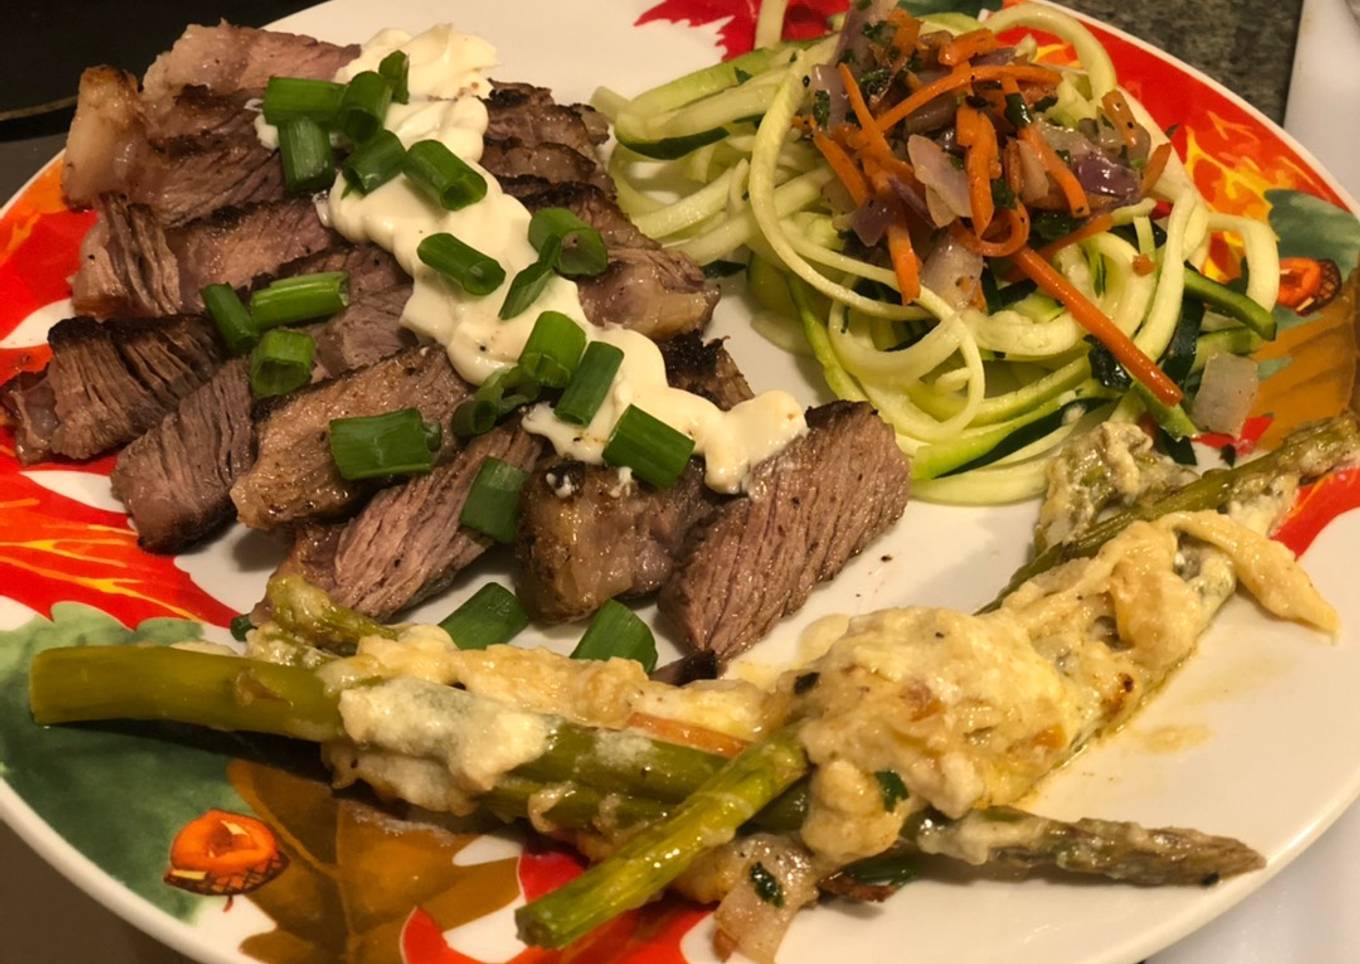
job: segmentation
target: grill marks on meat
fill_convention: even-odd
[[[513,139],[530,148],[543,144],[563,145],[588,158],[593,158],[595,147],[608,139],[608,122],[590,107],[583,105],[569,107],[556,104],[549,90],[525,84],[494,82],[493,88],[486,100],[488,111],[487,138],[496,140]]]
[[[145,320],[118,320],[100,324],[87,316],[67,319],[54,326],[48,336],[53,356],[44,372],[23,374],[2,388],[0,399],[16,423],[16,446],[19,459],[27,465],[57,455],[75,459],[88,458],[129,441],[156,425],[178,402],[204,382],[221,362],[222,350],[212,323],[200,317],[177,316]]]
[[[231,497],[241,521],[252,527],[267,530],[312,519],[335,517],[355,504],[374,487],[362,482],[348,482],[339,476],[330,454],[328,429],[331,419],[375,415],[415,406],[425,420],[446,423],[455,408],[471,391],[455,374],[445,352],[437,348],[416,348],[294,394],[273,407],[257,425],[258,451],[255,465],[232,485]],[[458,443],[445,432],[445,455]]]
[[[341,603],[381,620],[445,588],[459,572],[492,545],[491,539],[459,525],[462,508],[483,461],[492,456],[527,471],[542,452],[542,443],[515,424],[507,424],[469,442],[452,460],[405,483],[379,492],[353,519],[339,524],[309,526],[300,534],[284,570],[300,571],[308,580],[325,588]]]
[[[621,324],[659,341],[687,332],[704,329],[720,296],[718,288],[706,279],[698,265],[684,253],[662,247],[638,230],[607,194],[592,185],[576,182],[541,188],[541,182],[527,179],[507,186],[532,211],[547,207],[564,207],[601,232],[608,250],[609,264],[604,273],[594,278],[577,279],[582,305],[587,317],[596,324]]]
[[[809,432],[754,470],[748,495],[727,502],[690,534],[684,551],[659,597],[659,609],[692,648],[713,650],[722,661],[737,655],[764,636],[783,617],[801,607],[816,584],[835,576],[854,555],[899,518],[907,502],[908,469],[890,428],[864,403],[834,402],[808,412]]]
[[[155,552],[175,552],[210,534],[230,519],[233,510],[228,493],[233,480],[249,466],[254,456],[254,429],[251,417],[251,400],[245,359],[229,361],[153,429],[135,440],[119,454],[111,478],[113,494],[124,503],[138,531],[140,546]]]
[[[202,310],[199,290],[212,282],[243,286],[259,275],[275,273],[285,263],[336,246],[340,238],[322,224],[310,199],[268,202],[218,210],[210,216],[178,226],[168,226],[146,208],[105,195],[95,203],[101,217],[81,244],[81,266],[73,280],[73,303],[78,311],[100,317],[115,315],[150,317]]]
[[[521,495],[521,517],[516,541],[517,589],[524,604],[541,619],[554,622],[585,618],[614,596],[642,596],[657,590],[670,574],[687,533],[696,522],[710,514],[724,499],[705,486],[702,465],[692,461],[673,489],[658,489],[642,481],[622,485],[617,469],[557,459],[533,472]],[[670,384],[705,396],[724,409],[752,397],[749,387],[719,340],[705,345],[697,335],[687,335],[662,345]]]
[[[78,106],[64,156],[63,189],[69,204],[88,207],[103,193],[116,193],[131,203],[145,206],[168,226],[208,215],[220,207],[281,198],[284,190],[282,168],[275,152],[260,144],[252,128],[240,131],[241,121],[223,119],[204,109],[207,94],[178,98],[165,119],[174,119],[182,112],[190,115],[174,123],[175,128],[189,128],[206,123],[216,127],[190,134],[167,135],[151,130],[143,113],[133,76],[109,67],[95,67],[82,73]],[[251,116],[230,100],[237,117]]]

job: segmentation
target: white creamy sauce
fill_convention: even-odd
[[[587,427],[559,421],[548,404],[535,405],[524,418],[525,429],[548,439],[559,454],[598,465],[617,420],[632,404],[695,440],[694,454],[705,459],[707,485],[728,494],[745,490],[751,468],[771,456],[807,430],[802,409],[786,391],[768,391],[725,412],[708,400],[667,385],[661,351],[647,336],[619,327],[599,327],[586,320],[575,283],[554,274],[538,299],[517,316],[503,321],[497,314],[513,277],[538,259],[527,237],[530,213],[518,200],[504,193],[493,176],[478,166],[488,121],[486,106],[478,97],[491,89],[486,72],[497,64],[494,47],[442,24],[414,37],[400,30],[383,30],[367,43],[358,59],[340,70],[334,79],[343,83],[362,70],[375,70],[383,58],[398,48],[409,56],[410,103],[391,105],[385,123],[405,145],[436,138],[487,179],[486,198],[459,211],[446,212],[402,176],[363,196],[340,177],[319,207],[323,221],[353,242],[372,242],[391,252],[414,280],[414,291],[403,312],[403,323],[417,333],[444,346],[457,372],[476,385],[517,361],[540,312],[558,310],[579,324],[589,339],[609,343],[624,351],[624,359],[606,400]],[[485,296],[472,296],[418,260],[417,249],[422,238],[445,231],[499,262],[506,272],[502,286]],[[262,142],[276,147],[278,133],[260,117],[256,125]]]

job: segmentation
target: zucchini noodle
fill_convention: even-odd
[[[1044,255],[1060,277],[1044,279],[1040,290],[996,258],[988,258],[987,300],[959,280],[961,294],[942,288],[950,274],[931,273],[929,252],[942,249],[930,221],[912,222],[912,245],[923,245],[917,283],[895,249],[891,265],[881,244],[856,244],[844,186],[827,161],[832,158],[853,189],[855,172],[877,191],[886,190],[864,158],[863,148],[816,117],[815,69],[839,59],[839,35],[799,44],[779,42],[788,0],[764,0],[757,15],[756,51],[692,73],[628,100],[602,89],[592,101],[615,121],[620,143],[610,163],[620,204],[646,234],[704,264],[720,260],[746,261],[751,289],[762,305],[751,325],[776,347],[815,358],[828,387],[839,398],[870,402],[894,429],[899,447],[912,457],[915,495],[957,505],[1024,500],[1043,491],[1048,463],[1062,443],[1107,419],[1128,421],[1149,413],[1177,437],[1197,431],[1182,407],[1161,405],[1142,382],[1119,382],[1108,354],[1096,366],[1086,325],[1100,321],[1058,292],[1070,285],[1152,362],[1178,352],[1190,391],[1209,357],[1222,352],[1248,354],[1264,343],[1232,306],[1207,314],[1190,361],[1178,332],[1185,292],[1185,265],[1205,266],[1211,239],[1227,233],[1241,249],[1250,301],[1270,310],[1279,292],[1279,258],[1274,235],[1265,223],[1211,212],[1174,149],[1138,201],[1106,210],[1106,230],[1086,228],[1079,239]],[[1030,107],[1049,122],[1077,132],[1112,158],[1116,148],[1094,142],[1122,98],[1147,139],[1147,154],[1122,160],[1135,176],[1168,138],[1137,99],[1121,88],[1107,50],[1077,19],[1046,5],[1022,3],[978,19],[949,13],[923,15],[921,29],[960,35],[984,27],[998,32],[1020,27],[1056,36],[1074,49],[1078,63],[1060,66],[1052,103]],[[1032,61],[1038,42],[1029,34],[1016,43],[1014,57]],[[819,129],[849,153],[837,160],[834,145],[808,137],[809,128]],[[887,149],[906,165],[901,127]],[[899,303],[905,282],[921,288],[910,304]],[[1037,215],[1032,224],[1035,251],[1056,235],[1039,235]],[[964,272],[957,252],[942,271]],[[1056,140],[1051,147],[1070,168],[1077,169]],[[1050,167],[1050,196],[1064,186]],[[1013,129],[997,119],[1000,135]]]

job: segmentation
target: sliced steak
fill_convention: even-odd
[[[165,138],[154,136],[143,116],[132,76],[105,66],[86,70],[81,79],[79,102],[64,156],[63,189],[68,203],[78,207],[91,206],[102,193],[116,193],[130,203],[144,206],[169,226],[210,214],[221,207],[284,197],[283,171],[276,152],[262,146],[252,129],[233,133],[206,132]]]
[[[337,70],[359,55],[359,45],[338,46],[301,35],[232,25],[224,21],[215,26],[190,25],[172,47],[153,62],[143,78],[143,106],[151,117],[171,108],[178,93],[187,86],[196,85],[220,95],[242,92],[260,93],[272,75],[330,80]]]
[[[314,332],[318,377],[332,378],[396,354],[417,344],[416,335],[401,324],[401,313],[412,291],[410,282],[403,282],[382,291],[371,293],[356,301]]]
[[[113,494],[124,502],[138,531],[140,545],[153,552],[175,552],[213,532],[231,517],[232,507],[228,494],[231,484],[250,464],[254,456],[254,435],[246,362],[242,359],[230,361],[153,429],[135,440],[119,454],[111,479]]]
[[[143,317],[201,311],[200,288],[218,282],[241,286],[294,260],[338,245],[342,240],[322,224],[310,199],[260,203],[238,208],[223,208],[210,216],[178,226],[168,226],[146,208],[105,195],[95,203],[101,217],[81,244],[81,266],[72,282],[75,309],[101,318],[116,315]]]
[[[593,185],[610,196],[615,192],[613,182],[593,155],[587,156],[562,144],[546,143],[530,146],[513,137],[486,140],[480,164],[499,180],[523,177],[540,178],[545,186],[570,182],[585,182]]]
[[[784,616],[799,609],[817,583],[834,577],[848,561],[900,517],[908,500],[908,463],[897,447],[892,429],[865,403],[834,402],[808,411],[809,432],[754,470],[747,495],[729,501],[689,533],[684,551],[658,597],[660,611],[692,648],[712,650],[722,661],[732,658],[763,637]]]
[[[724,499],[705,486],[702,465],[692,461],[674,488],[660,490],[644,482],[622,482],[616,469],[557,458],[533,472],[521,495],[521,517],[516,543],[517,589],[523,602],[539,619],[554,622],[585,618],[613,597],[646,595],[657,590],[670,574],[690,527],[713,512]],[[706,345],[695,334],[662,345],[670,385],[707,396],[724,410],[752,395],[731,357],[717,340]]]
[[[638,230],[610,197],[592,185],[581,183],[558,184],[546,189],[535,189],[537,181],[527,180],[509,187],[531,211],[549,207],[565,207],[601,232],[609,254],[609,264],[604,273],[597,277],[577,279],[581,301],[588,318],[596,324],[621,324],[660,341],[686,332],[701,331],[707,324],[720,295],[718,288],[706,279],[698,265],[682,252],[664,248]]]
[[[351,304],[399,285],[409,284],[409,278],[391,254],[374,244],[351,245],[341,240],[337,246],[306,255],[285,263],[255,278],[251,285],[252,290],[266,285],[276,278],[342,270],[348,274],[348,293]]]
[[[56,456],[78,459],[88,458],[125,443],[156,425],[178,402],[204,382],[220,364],[224,353],[212,322],[197,316],[177,316],[168,318],[120,320],[101,323],[85,316],[60,321],[48,334],[53,357],[43,372],[22,374],[0,389],[0,401],[9,412],[16,427],[16,450],[21,461],[28,464]]]
[[[210,134],[226,137],[246,136],[257,137],[254,124],[259,108],[247,106],[261,93],[253,90],[218,93],[205,86],[192,84],[178,91],[174,96],[170,110],[161,112],[148,132],[151,139],[157,142],[171,138]]]
[[[308,526],[299,536],[284,568],[299,571],[310,581],[326,589],[341,603],[381,620],[445,588],[459,572],[493,544],[490,539],[458,524],[462,509],[473,482],[485,458],[494,457],[527,471],[542,453],[542,443],[515,424],[507,424],[473,440],[452,459],[430,473],[381,491],[352,519],[338,524]]]
[[[373,489],[373,485],[343,480],[335,469],[329,447],[328,425],[335,418],[377,415],[409,407],[419,408],[425,420],[447,424],[455,406],[470,394],[470,389],[454,372],[445,352],[438,348],[415,348],[345,375],[307,388],[281,401],[264,416],[257,426],[258,456],[253,467],[233,484],[231,495],[241,521],[254,528],[268,530],[305,521],[333,517],[347,510]],[[444,455],[451,453],[457,445],[452,433],[446,431]]]
[[[586,157],[594,157],[595,146],[608,137],[607,124],[601,138],[599,124],[593,117],[589,127],[582,116],[591,108],[575,109],[556,104],[547,90],[526,85],[497,83],[486,100],[489,121],[486,136],[493,139],[513,139],[530,148],[547,143],[567,146]]]

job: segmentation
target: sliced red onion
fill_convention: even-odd
[[[850,226],[862,244],[869,248],[877,245],[882,238],[892,220],[892,209],[885,203],[876,198],[868,201],[854,212],[850,220]]]
[[[1141,195],[1139,178],[1131,168],[1112,160],[1101,152],[1092,152],[1075,160],[1073,170],[1080,184],[1086,192],[1111,198],[1120,203],[1134,203]]]
[[[965,217],[971,214],[967,177],[964,171],[954,166],[950,156],[936,142],[920,135],[913,135],[908,138],[907,147],[908,154],[918,179],[924,186],[935,191],[956,216]]]
[[[814,67],[810,73],[810,89],[814,94],[818,91],[825,91],[828,96],[828,127],[833,128],[845,122],[849,108],[847,95],[839,71],[832,65],[825,64]]]
[[[933,188],[927,187],[924,192],[930,219],[936,227],[944,227],[958,218],[953,210]]]
[[[971,62],[976,66],[1001,65],[1008,65],[1013,61],[1016,55],[1016,49],[1012,47],[1001,47],[994,51],[974,57]]]
[[[1041,135],[1047,143],[1057,151],[1065,151],[1075,160],[1097,150],[1091,141],[1077,131],[1064,128],[1040,120],[1036,122]]]
[[[1022,177],[1021,199],[1027,204],[1046,196],[1050,187],[1048,177],[1042,161],[1037,151],[1028,143],[1022,140],[1015,140]]]
[[[906,130],[912,134],[918,134],[932,132],[951,124],[957,111],[954,93],[944,93],[907,116],[904,122]]]
[[[921,280],[923,285],[936,293],[956,308],[969,304],[980,285],[980,279],[983,268],[983,257],[969,250],[947,233],[928,255],[922,267]]]

